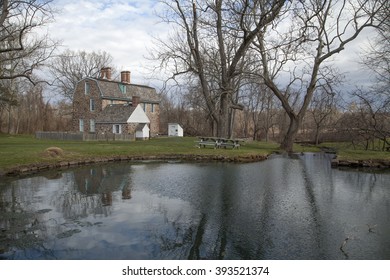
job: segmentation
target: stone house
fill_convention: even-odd
[[[155,88],[143,85],[131,84],[130,79],[130,71],[121,71],[121,81],[115,81],[111,79],[111,67],[106,67],[101,69],[100,78],[94,78],[87,77],[79,81],[75,88],[73,100],[73,112],[72,123],[73,131],[88,133],[95,133],[132,134],[135,136],[137,128],[139,124],[147,124],[150,131],[150,137],[156,136],[159,132],[160,112],[159,104],[160,100]]]

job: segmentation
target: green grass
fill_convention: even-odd
[[[319,146],[330,147],[334,148],[337,152],[338,158],[342,160],[390,160],[390,152],[385,151],[373,150],[365,150],[361,147],[354,148],[351,143],[347,142],[336,143],[332,142],[333,143],[323,143]]]
[[[30,135],[12,135],[0,134],[0,169],[6,170],[21,166],[37,164],[45,164],[56,163],[66,161],[78,161],[119,156],[151,156],[182,155],[221,156],[231,158],[259,155],[267,155],[277,151],[279,144],[271,142],[245,142],[239,150],[226,149],[196,148],[196,138],[192,137],[176,138],[157,138],[146,141],[141,141],[123,142],[119,141],[113,142],[95,142],[43,140],[36,139]],[[362,149],[354,150],[352,146],[348,143],[325,143],[321,146],[333,147],[337,150],[338,158],[346,160],[390,160],[390,152],[374,151],[366,151]],[[44,151],[50,147],[60,147],[64,152],[61,156],[55,157],[49,155]],[[304,147],[297,145],[294,147],[296,152],[315,152],[320,150],[316,147]]]
[[[64,161],[73,161],[84,160],[117,156],[150,156],[179,155],[218,155],[235,158],[234,157],[258,155],[266,155],[278,150],[278,146],[276,143],[254,142],[245,143],[239,150],[226,149],[196,148],[196,138],[191,137],[177,138],[157,138],[146,141],[141,141],[123,142],[119,141],[113,142],[95,142],[43,140],[36,139],[32,136],[28,135],[8,135],[0,134],[0,169],[8,169],[20,166],[27,165],[45,163],[54,163]],[[53,157],[44,152],[48,147],[60,147],[64,152],[61,156]]]

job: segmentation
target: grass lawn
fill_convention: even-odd
[[[385,151],[373,150],[365,150],[361,148],[354,149],[351,143],[346,142],[344,143],[337,143],[331,142],[333,143],[323,143],[319,146],[330,147],[334,148],[337,152],[337,155],[340,160],[350,160],[354,161],[359,160],[386,160],[386,161],[390,160],[390,152]]]
[[[193,155],[208,156],[221,156],[230,158],[256,156],[265,156],[277,151],[279,144],[271,142],[245,142],[239,150],[225,149],[197,148],[195,137],[173,138],[157,138],[145,141],[141,141],[123,142],[119,141],[113,142],[101,142],[42,140],[36,139],[30,135],[14,135],[0,134],[0,169],[3,170],[11,169],[16,167],[37,164],[47,164],[63,162],[79,161],[120,156],[142,156],[146,157],[151,156]],[[355,150],[350,145],[342,143],[325,143],[321,146],[333,147],[337,150],[338,158],[346,160],[390,160],[390,152]],[[63,150],[63,153],[58,156],[51,155],[44,151],[50,147],[57,147]],[[295,152],[313,152],[320,150],[315,147],[304,147],[296,145]]]
[[[278,150],[278,144],[274,143],[256,142],[252,142],[244,143],[239,150],[225,149],[197,148],[195,142],[197,139],[193,137],[175,138],[157,138],[146,141],[141,141],[123,142],[119,141],[113,142],[99,142],[43,140],[37,139],[30,135],[10,135],[0,134],[0,169],[10,169],[18,166],[45,163],[54,163],[64,161],[71,161],[84,160],[117,156],[149,156],[180,155],[205,155],[231,157],[258,155],[267,155]],[[62,148],[63,152],[60,156],[54,157],[49,155],[45,150],[50,147],[55,147]]]

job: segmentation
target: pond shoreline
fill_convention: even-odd
[[[35,174],[44,171],[56,169],[65,169],[73,167],[97,164],[101,163],[124,162],[156,161],[177,161],[200,162],[210,162],[214,161],[221,162],[225,162],[246,163],[263,161],[268,159],[270,155],[258,155],[236,156],[232,157],[220,155],[180,154],[174,154],[170,155],[148,156],[117,156],[98,158],[84,159],[80,160],[64,161],[53,163],[41,163],[19,166],[4,170],[0,170],[0,177],[4,176],[11,177],[29,175]],[[390,160],[380,160],[376,159],[364,160],[354,160],[340,159],[336,156],[331,162],[331,168],[353,168],[376,169],[390,169]]]
[[[268,155],[258,155],[238,156],[232,157],[220,155],[208,155],[186,154],[176,154],[172,155],[148,156],[117,156],[98,158],[86,159],[80,160],[64,161],[53,163],[41,163],[19,166],[4,170],[0,170],[0,176],[7,176],[11,177],[18,176],[35,174],[44,171],[56,169],[65,169],[73,167],[89,165],[102,163],[123,162],[157,161],[175,161],[208,162],[214,161],[223,162],[228,162],[245,163],[262,161],[268,159]]]
[[[332,158],[331,165],[333,168],[345,167],[354,168],[359,168],[378,169],[385,169],[390,168],[390,160],[380,160],[376,159],[362,160],[354,160],[338,159],[337,157],[333,159]]]

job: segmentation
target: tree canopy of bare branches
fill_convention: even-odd
[[[69,100],[73,100],[73,92],[77,82],[86,77],[96,77],[99,75],[101,68],[112,64],[113,59],[111,55],[104,51],[93,52],[89,53],[85,51],[77,51],[65,50],[64,52],[53,59],[50,64],[50,71],[54,80],[53,84],[59,94],[63,96]]]
[[[237,90],[236,81],[241,74],[245,56],[248,49],[260,31],[277,17],[287,1],[268,1],[258,0],[252,1],[242,0],[238,1],[228,0],[224,1],[220,0],[211,1],[205,0],[186,0],[182,1],[177,0],[173,1],[162,1],[166,6],[165,14],[161,14],[161,18],[166,22],[172,25],[174,31],[167,41],[160,40],[154,54],[154,58],[161,61],[161,67],[172,71],[172,78],[176,79],[179,75],[194,75],[201,85],[203,97],[216,128],[214,134],[224,137],[230,137],[232,132],[231,123],[232,110],[243,109],[241,105],[237,104],[235,96]]]
[[[23,1],[13,0],[2,0],[0,3],[0,80],[10,80],[18,78],[25,78],[29,80],[33,83],[37,82],[32,75],[33,70],[43,65],[52,55],[57,45],[57,42],[52,41],[42,28],[53,19],[53,12],[50,5],[52,0],[39,1],[35,0],[27,0]]]
[[[259,35],[255,44],[258,48],[263,69],[263,76],[265,83],[272,91],[280,101],[290,120],[289,128],[281,144],[281,148],[287,151],[293,151],[293,142],[314,94],[321,88],[327,85],[329,80],[335,78],[332,66],[329,62],[331,58],[338,55],[367,28],[379,28],[385,20],[377,17],[385,8],[387,0],[366,0],[322,1],[310,0],[294,2],[288,12],[276,22],[265,27]],[[299,103],[292,104],[288,94],[294,91],[300,93]]]

